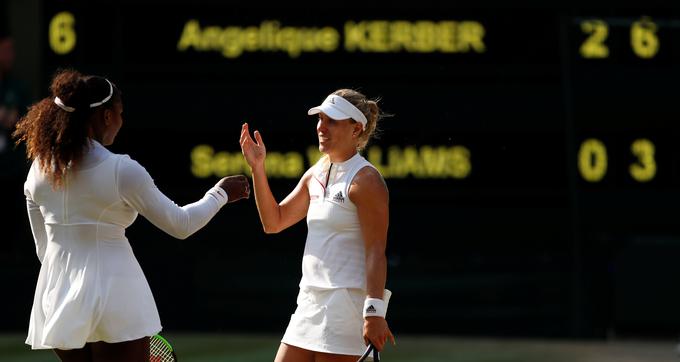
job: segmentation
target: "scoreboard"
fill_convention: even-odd
[[[314,119],[305,113],[337,88],[354,88],[379,101],[388,115],[379,125],[380,137],[369,143],[363,155],[383,173],[390,191],[390,226],[388,244],[388,287],[395,292],[389,318],[394,332],[597,337],[616,334],[676,333],[680,320],[675,312],[680,296],[673,283],[680,274],[680,186],[679,115],[676,86],[680,83],[680,19],[677,12],[654,9],[520,8],[422,4],[370,6],[333,3],[266,4],[257,2],[136,2],[44,1],[41,18],[44,89],[56,69],[67,67],[108,77],[123,90],[125,125],[111,150],[128,154],[147,168],[161,190],[180,205],[196,200],[222,176],[249,172],[240,153],[238,138],[243,121],[261,132],[268,149],[267,169],[275,196],[280,200],[290,192],[306,169],[318,158]],[[277,235],[264,235],[252,200],[226,206],[207,227],[185,241],[174,240],[140,218],[127,234],[150,282],[167,329],[282,331],[294,306],[306,229],[303,222]],[[263,317],[253,320],[240,312],[246,305]]]

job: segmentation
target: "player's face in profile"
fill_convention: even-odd
[[[335,120],[320,112],[317,125],[317,134],[319,142],[319,150],[322,152],[327,153],[336,149],[351,146],[352,140],[353,122],[351,119],[339,120]]]
[[[116,102],[113,107],[109,110],[107,110],[109,119],[107,120],[105,133],[103,139],[105,145],[111,145],[114,141],[122,125],[123,121],[123,107],[122,102]]]

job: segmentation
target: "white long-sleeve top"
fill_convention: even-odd
[[[35,293],[27,343],[35,349],[52,348],[80,348],[87,342],[103,341],[114,343],[153,335],[161,330],[160,320],[150,288],[125,235],[125,229],[141,214],[160,229],[177,238],[186,238],[207,224],[227,201],[226,192],[215,185],[199,201],[180,207],[159,190],[146,170],[138,163],[127,156],[112,153],[93,140],[76,171],[68,171],[62,187],[54,189],[35,161],[31,168],[24,186],[28,211],[38,257],[42,264]]]

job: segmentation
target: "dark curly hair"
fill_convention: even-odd
[[[102,115],[103,110],[112,108],[116,102],[121,102],[121,93],[113,83],[113,96],[108,101],[97,107],[89,107],[93,103],[100,102],[110,94],[111,87],[105,78],[97,76],[85,75],[75,70],[67,69],[58,71],[53,78],[50,87],[50,95],[29,107],[27,114],[20,119],[13,134],[17,144],[26,142],[27,157],[32,160],[38,160],[40,169],[47,174],[49,180],[55,188],[62,185],[63,177],[68,169],[76,167],[81,160],[86,149],[90,146],[88,137],[93,121]],[[65,106],[76,109],[70,112],[62,108],[55,103],[55,97],[59,97]]]

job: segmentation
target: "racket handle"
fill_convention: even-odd
[[[368,357],[372,354],[373,356],[373,361],[376,362],[380,362],[380,354],[378,350],[373,345],[369,343],[369,344],[366,349],[366,350],[363,354],[358,360],[357,362],[365,362]]]

